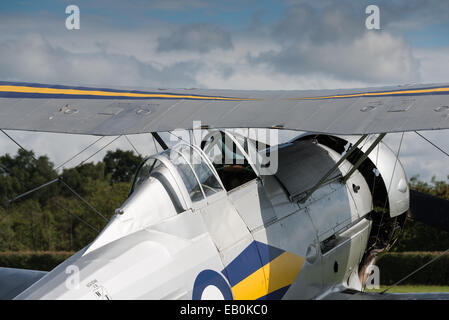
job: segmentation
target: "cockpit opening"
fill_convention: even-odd
[[[202,152],[195,147],[184,143],[180,143],[172,148],[165,151],[157,155],[147,158],[140,166],[135,176],[130,193],[130,195],[147,183],[153,179],[157,179],[163,185],[176,207],[178,213],[182,212],[190,208],[190,204],[196,203],[224,190],[212,166]]]
[[[247,156],[242,152],[249,152],[241,147],[248,148],[248,143],[245,139],[240,147],[231,137],[220,131],[216,131],[205,137],[201,144],[201,148],[212,163],[218,174],[226,190],[230,191],[252,180],[256,179],[257,176],[247,158]]]
[[[232,137],[224,131],[213,131],[208,134],[201,143],[201,148],[182,142],[169,149],[148,158],[139,166],[130,191],[130,196],[136,191],[152,181],[157,180],[164,188],[171,200],[178,213],[185,211],[191,208],[201,206],[202,200],[207,200],[212,196],[225,190],[230,191],[257,178],[254,167],[249,161],[250,148],[253,147],[245,137]]]

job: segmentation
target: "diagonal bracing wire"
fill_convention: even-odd
[[[439,259],[446,254],[449,253],[449,248],[443,252],[438,255],[426,263],[398,281],[392,285],[380,292],[380,294],[383,294],[392,288],[398,285],[418,272],[423,269],[427,266]]]
[[[58,181],[62,183],[78,198],[83,202],[97,214],[107,221],[109,221],[105,217],[86,200],[80,195],[64,181],[59,176],[58,178],[43,184],[39,186],[17,196],[12,199],[8,200],[8,203],[11,203],[21,198],[53,183]],[[75,168],[81,165],[88,160],[97,154],[116,140],[122,136],[119,136],[105,145],[92,155],[78,164]],[[102,139],[97,139],[93,144],[89,145],[89,147],[101,140]],[[16,141],[16,144],[20,146],[23,150],[28,151],[22,147]],[[34,156],[32,157],[36,160]],[[87,150],[88,148],[83,149]],[[66,163],[69,161],[65,162]]]
[[[103,150],[111,144],[117,140],[121,137],[123,136],[121,135],[112,140],[97,151],[86,159],[79,163],[76,167],[80,166]]]
[[[37,187],[27,191],[13,198],[8,200],[8,202],[9,204],[14,202],[30,194],[35,192],[52,184],[59,181],[59,178],[55,178],[57,179],[52,180]]]
[[[23,147],[14,139],[2,129],[0,129],[1,132],[5,135],[13,142],[21,149],[24,151],[28,152],[28,150],[27,150]],[[34,161],[35,160],[37,160],[34,156],[33,154]]]
[[[58,206],[61,209],[66,213],[73,217],[74,217],[81,222],[96,232],[99,233],[99,230],[86,221],[80,217],[72,213],[66,208],[59,203],[59,202],[54,199],[53,200],[53,201],[57,207]],[[10,215],[11,211],[9,211],[4,216],[0,218],[0,223]]]
[[[434,143],[425,137],[421,134],[419,132],[415,131],[416,134],[418,135],[433,146],[444,154],[449,157],[449,153],[448,153]]]
[[[0,164],[0,169],[9,174],[10,174],[12,173],[8,170],[9,169],[4,166],[4,165]]]
[[[124,136],[128,142],[132,147],[136,153],[140,156],[141,156],[141,154],[136,148],[132,142],[127,135],[124,135]]]
[[[100,232],[99,230],[86,221],[80,217],[72,213],[66,208],[58,202],[59,201],[54,200],[55,205],[57,206],[65,212],[71,216],[75,218],[80,221],[93,230],[98,233]]]
[[[172,135],[174,137],[178,139],[178,141],[182,141],[185,142],[185,143],[190,145],[190,143],[183,139],[179,136],[175,135],[173,132],[169,131],[167,132]]]
[[[78,193],[59,177],[58,178],[45,183],[37,187],[23,193],[9,200],[8,201],[8,205],[32,193],[58,181],[62,183],[79,199],[95,212],[99,216],[106,221],[108,221],[103,214],[102,214],[96,209],[86,200],[81,196]],[[116,140],[122,136],[118,136],[107,144],[105,145],[92,155],[78,164],[75,168],[81,165],[88,160],[97,154]],[[29,152],[2,129],[0,129],[1,133],[2,132],[18,146],[23,150]],[[92,144],[83,150],[84,151],[86,150],[97,142],[101,140],[102,136]],[[33,159],[37,161],[36,156],[32,155]],[[67,160],[64,164],[68,162]]]
[[[448,248],[432,259],[426,263],[416,269],[392,285],[380,292],[380,294],[384,294],[385,293],[389,290],[398,285],[415,274],[423,269],[443,256],[449,253],[449,248]],[[421,137],[437,149],[444,154],[449,157],[449,154],[437,145],[431,141],[426,138],[422,135],[416,131],[414,132]]]
[[[82,150],[76,154],[66,161],[56,167],[55,170],[56,171],[63,166],[77,157],[91,147],[104,138],[106,137],[104,136],[100,137],[100,138],[93,142]]]
[[[86,200],[81,196],[72,188],[61,178],[57,179],[66,187],[80,200],[85,204],[98,215],[103,218],[107,223],[108,219],[96,209]]]

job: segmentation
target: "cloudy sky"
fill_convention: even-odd
[[[330,0],[298,1],[238,0],[215,1],[195,0],[138,0],[127,3],[117,0],[81,1],[48,1],[20,0],[0,3],[0,80],[61,84],[139,87],[261,89],[304,89],[345,88],[416,83],[449,83],[449,0],[386,0],[378,1]],[[422,179],[429,180],[433,175],[442,180],[449,174],[449,159],[414,133],[405,133],[400,156],[409,176],[420,174]],[[96,137],[37,133],[10,132],[26,148],[33,149],[38,155],[47,154],[57,166],[97,139]],[[80,30],[67,30],[65,7],[75,3],[80,9]],[[380,30],[366,30],[366,6],[374,4],[380,8]],[[154,143],[149,135],[129,136],[139,152],[146,154],[154,152]],[[449,131],[422,132],[428,138],[449,152]],[[110,137],[102,140],[85,154],[67,165],[74,165],[114,139]],[[0,136],[0,153],[15,153],[17,147],[4,137]],[[107,149],[131,149],[130,143],[123,137],[110,144]],[[397,149],[401,135],[392,135],[386,139],[393,149]],[[100,159],[104,153],[100,153],[92,159]]]

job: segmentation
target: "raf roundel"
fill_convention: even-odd
[[[215,271],[211,270],[204,270],[198,274],[194,283],[192,298],[194,300],[233,300],[233,297],[231,289],[229,285],[222,275]]]

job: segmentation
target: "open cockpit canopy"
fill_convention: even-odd
[[[174,202],[179,203],[181,207],[186,210],[194,203],[202,201],[208,197],[223,191],[223,188],[216,171],[202,151],[195,147],[183,142],[181,142],[173,147],[155,155],[151,156],[144,160],[138,169],[131,187],[130,195],[155,180],[162,184]]]
[[[224,190],[229,191],[256,178],[258,170],[256,165],[257,151],[252,140],[242,136],[232,135],[227,132],[217,130],[211,132],[204,137],[200,146],[191,145],[183,141],[160,153],[146,158],[137,170],[131,189],[130,195],[139,189],[144,188],[147,183],[156,180],[163,186],[172,199],[174,203],[178,203],[183,210],[190,208],[192,204],[200,202]]]

